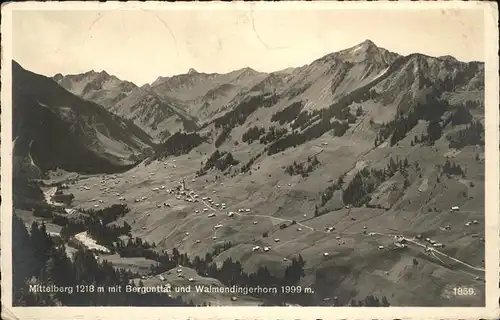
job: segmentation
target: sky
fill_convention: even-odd
[[[354,46],[367,39],[371,40],[378,46],[403,55],[417,52],[433,56],[451,55],[462,61],[485,61],[484,9],[438,10],[358,10],[324,9],[292,10],[285,7],[273,10],[244,6],[239,9],[221,10],[206,8],[199,10],[180,9],[172,10],[136,10],[67,11],[25,11],[15,10],[12,14],[12,57],[28,70],[49,76],[59,73],[70,74],[102,70],[139,85],[152,82],[159,77],[185,73],[191,68],[201,72],[228,72],[245,67],[250,67],[258,71],[269,72],[305,65],[327,54]]]

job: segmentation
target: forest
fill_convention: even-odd
[[[371,199],[370,195],[380,184],[394,176],[399,171],[404,178],[403,188],[409,187],[409,170],[410,165],[407,159],[398,159],[394,160],[391,156],[386,166],[382,169],[368,168],[366,167],[358,171],[352,179],[345,186],[345,180],[346,174],[341,175],[336,181],[329,186],[321,193],[319,203],[316,207],[315,212],[315,216],[320,216],[328,211],[321,210],[334,195],[335,191],[341,191],[344,205],[351,205],[355,207],[360,207],[368,203]]]
[[[79,248],[70,259],[67,255],[64,245],[57,244],[48,234],[44,224],[32,223],[29,233],[20,217],[13,215],[13,246],[12,250],[13,276],[13,306],[120,306],[185,306],[190,305],[177,298],[171,298],[161,293],[148,293],[144,294],[119,292],[112,293],[106,292],[86,292],[70,294],[66,292],[54,293],[30,292],[30,285],[54,285],[66,287],[74,287],[78,285],[96,285],[103,286],[126,285],[137,286],[130,280],[138,277],[138,275],[124,269],[116,269],[107,261],[98,262],[92,252]]]
[[[485,132],[484,125],[479,121],[475,121],[466,126],[467,127],[447,136],[449,143],[450,148],[460,149],[470,145],[473,146],[473,145],[484,146],[485,144],[484,138]]]
[[[197,133],[191,133],[177,132],[169,137],[165,142],[160,145],[156,147],[156,153],[154,157],[156,159],[163,158],[170,155],[178,156],[184,154],[189,153],[192,149],[196,147],[206,140]]]
[[[231,167],[231,166],[235,166],[239,164],[238,160],[234,159],[233,155],[230,152],[220,151],[216,149],[205,162],[201,168],[196,172],[197,176],[201,176],[205,175],[208,171],[212,169],[216,169],[222,172]]]
[[[286,167],[285,170],[286,173],[292,176],[295,175],[301,175],[302,177],[306,177],[312,172],[320,165],[320,161],[318,159],[316,155],[315,156],[309,157],[306,161],[300,162],[295,161],[291,164]]]

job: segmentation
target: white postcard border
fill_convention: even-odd
[[[453,318],[470,319],[495,319],[500,315],[499,300],[499,254],[500,250],[499,221],[499,151],[498,147],[499,135],[499,120],[498,35],[498,17],[497,4],[492,2],[435,1],[429,2],[399,2],[377,1],[336,2],[322,1],[306,2],[293,1],[276,3],[264,2],[253,3],[241,2],[233,3],[211,2],[195,3],[119,2],[36,2],[10,3],[2,6],[2,62],[1,77],[2,83],[1,100],[2,104],[1,159],[1,191],[3,200],[1,204],[1,246],[4,253],[1,257],[2,276],[2,318],[9,319],[122,319],[138,318],[145,319],[347,319],[449,319]],[[487,246],[485,261],[486,271],[486,308],[455,308],[441,307],[431,308],[397,307],[381,308],[357,307],[168,307],[12,307],[12,263],[11,259],[12,191],[10,182],[12,178],[11,85],[12,35],[12,10],[187,10],[315,10],[324,8],[334,10],[342,9],[363,10],[415,10],[436,9],[446,10],[483,9],[485,16],[485,78],[486,146],[485,150],[486,164],[485,181],[486,197],[485,238]]]

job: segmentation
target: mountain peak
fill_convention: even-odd
[[[188,74],[197,74],[198,73],[194,68],[190,68],[188,72]]]
[[[450,55],[446,55],[442,56],[439,56],[438,59],[451,61],[455,62],[459,61],[456,58]]]
[[[358,47],[362,47],[367,48],[372,47],[376,47],[378,48],[374,42],[368,39],[365,40],[358,45]]]
[[[259,74],[259,72],[249,67],[245,67],[245,68],[240,69],[236,71],[240,76],[253,76]]]
[[[258,73],[258,72],[250,67],[246,67],[241,69],[243,71],[254,73]]]
[[[373,53],[379,50],[379,46],[378,48],[371,40],[368,39],[355,46],[348,49],[344,50],[344,52],[352,54]]]
[[[367,39],[357,45],[333,54],[332,55],[336,58],[345,62],[354,63],[358,63],[365,62],[381,64],[386,65],[390,64],[400,55],[398,55],[376,45],[373,41]]]
[[[107,77],[111,76],[104,70],[100,71],[96,71],[93,69],[87,72],[83,73],[83,75],[98,75]]]

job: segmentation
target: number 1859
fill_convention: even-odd
[[[475,289],[471,287],[454,287],[453,289],[454,295],[461,296],[471,296],[476,295]]]

